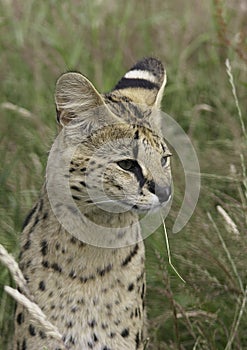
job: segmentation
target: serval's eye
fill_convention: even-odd
[[[128,159],[124,159],[126,160],[122,160],[117,162],[118,166],[124,170],[128,171],[132,171],[137,166],[137,162],[136,160]]]
[[[161,164],[163,168],[167,163],[168,157],[168,156],[163,156],[161,159]]]
[[[168,158],[172,156],[172,154],[171,153],[167,153],[166,155],[161,158],[161,163],[162,167],[166,166],[168,159]]]

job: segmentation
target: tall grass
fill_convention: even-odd
[[[168,265],[164,237],[161,229],[146,240],[148,289],[147,300],[150,342],[149,349],[163,349],[238,350],[247,349],[247,323],[246,300],[247,271],[246,267],[247,237],[247,178],[246,163],[247,145],[243,127],[246,123],[246,56],[247,52],[246,29],[247,11],[245,1],[221,0],[202,2],[192,0],[115,2],[111,0],[71,1],[0,0],[0,50],[1,54],[0,69],[1,83],[0,103],[1,133],[0,214],[0,242],[18,259],[19,237],[23,220],[38,195],[43,179],[48,151],[56,132],[53,92],[56,79],[64,71],[77,70],[87,75],[102,92],[111,89],[124,72],[139,58],[151,55],[159,57],[167,66],[168,82],[162,109],[174,117],[189,135],[197,151],[202,173],[202,191],[195,213],[186,227],[178,234],[169,236],[170,246],[173,262],[187,282],[183,284]],[[0,349],[5,349],[13,331],[13,302],[3,291],[3,284],[12,284],[8,271],[0,266]],[[184,183],[182,168],[178,160],[174,155],[173,168],[175,195],[171,212],[167,219],[166,226],[169,234],[183,197]],[[233,233],[222,214],[217,211],[217,206],[221,207],[236,226],[239,235]],[[229,70],[233,79],[236,95],[232,94],[233,86],[230,79]],[[227,57],[231,65],[231,70],[224,65]]]

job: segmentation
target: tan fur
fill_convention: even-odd
[[[25,223],[22,239],[20,264],[31,293],[42,310],[63,336],[64,345],[70,350],[126,350],[143,349],[146,335],[145,324],[145,289],[144,248],[138,218],[138,212],[144,213],[170,199],[161,192],[170,187],[171,179],[169,160],[169,151],[161,135],[152,122],[157,115],[152,107],[159,107],[160,99],[165,83],[164,71],[160,63],[152,59],[146,59],[137,73],[139,77],[144,65],[153,72],[142,76],[158,78],[154,90],[134,87],[116,90],[108,94],[100,95],[89,81],[79,73],[67,73],[58,80],[55,97],[58,113],[58,118],[62,126],[61,138],[57,152],[63,155],[76,144],[77,148],[73,155],[67,170],[57,168],[52,174],[48,174],[39,199]],[[18,305],[16,312],[15,350],[59,349],[57,343],[32,323],[28,312]],[[48,184],[50,179],[67,178],[74,201],[81,214],[80,231],[87,238],[83,242],[62,226],[61,221],[69,213],[71,228],[79,215],[63,200],[57,203],[56,208],[51,207]],[[135,166],[134,170],[128,171],[121,162],[130,159]],[[93,237],[101,247],[88,244],[87,240]],[[106,229],[113,229],[111,234],[103,239]],[[119,212],[113,212],[117,207],[125,209]],[[159,189],[159,193],[155,193],[154,184]],[[58,191],[64,193],[62,185]],[[106,204],[101,198],[109,199]],[[162,160],[166,159],[166,165],[162,164]],[[133,78],[134,73],[128,75]]]

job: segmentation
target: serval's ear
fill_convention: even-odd
[[[62,75],[58,80],[56,84],[55,96],[55,100],[57,111],[57,119],[59,123],[63,126],[70,122],[73,118],[81,116],[85,112],[91,109],[105,105],[103,100],[101,96],[92,84],[86,77],[79,73],[71,72]]]
[[[114,93],[119,93],[127,97],[135,103],[145,104],[151,107],[153,106],[159,108],[162,100],[164,88],[166,83],[166,73],[164,68],[161,62],[155,58],[149,57],[151,58],[145,58],[136,63],[123,77],[117,84],[113,90]]]

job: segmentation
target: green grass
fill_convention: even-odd
[[[1,170],[0,177],[0,242],[17,258],[22,221],[38,195],[43,180],[48,150],[56,133],[55,112],[53,94],[56,79],[64,71],[77,70],[87,75],[100,91],[110,90],[125,71],[139,58],[152,55],[160,58],[166,65],[168,82],[163,103],[163,110],[174,117],[189,135],[197,151],[202,173],[202,188],[198,205],[190,222],[179,234],[169,235],[183,196],[184,182],[181,165],[175,155],[173,161],[173,171],[175,194],[172,208],[166,223],[169,236],[173,263],[188,283],[183,284],[168,265],[164,236],[161,229],[146,240],[147,252],[147,273],[148,287],[147,302],[149,322],[150,349],[242,350],[247,348],[247,326],[246,297],[247,273],[246,265],[247,235],[247,146],[243,126],[246,122],[246,60],[247,54],[246,27],[246,13],[237,2],[224,3],[219,0],[200,2],[193,0],[115,2],[111,0],[102,1],[48,1],[0,1],[0,74],[1,78],[0,109]],[[6,349],[8,337],[12,335],[13,302],[3,291],[3,285],[13,283],[8,273],[1,265],[0,274],[0,349]],[[242,125],[225,64],[226,57],[230,60],[240,108],[242,112]],[[216,209],[216,205],[222,206],[236,224],[240,234],[235,236]]]

